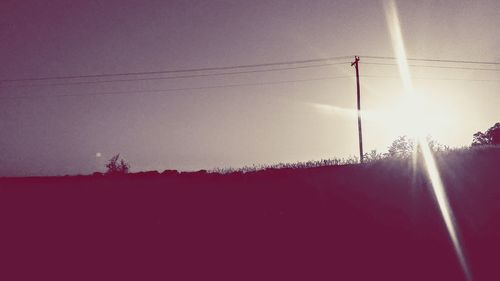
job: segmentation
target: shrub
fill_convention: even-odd
[[[370,153],[365,153],[363,157],[365,162],[369,163],[370,162],[374,162],[380,160],[384,158],[384,156],[382,153],[378,153],[377,150],[371,150]]]
[[[130,167],[129,163],[125,162],[122,158],[118,162],[120,154],[117,154],[110,159],[106,165],[107,170],[106,173],[108,175],[120,175],[127,174],[129,171]]]

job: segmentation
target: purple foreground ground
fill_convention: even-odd
[[[363,165],[352,165],[303,169],[285,169],[221,175],[200,173],[128,175],[122,177],[94,176],[0,179],[0,280],[15,280],[465,280],[422,166],[415,173],[405,160],[384,160]],[[474,280],[499,280],[500,276],[500,149],[491,147],[452,152],[438,157],[438,163],[455,216],[465,254]]]

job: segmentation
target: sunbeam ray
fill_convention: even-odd
[[[416,138],[421,149],[427,173],[431,183],[434,195],[458,259],[461,267],[464,272],[466,280],[472,280],[470,272],[459,240],[452,210],[449,204],[445,189],[434,158],[425,137],[425,132],[419,129],[414,137]],[[416,95],[412,84],[411,77],[406,57],[406,53],[396,6],[394,0],[385,0],[384,5],[388,27],[390,34],[394,51],[397,58],[400,74],[405,90],[405,94]],[[405,114],[415,114],[424,113],[418,103],[413,105],[413,109]],[[419,120],[416,118],[409,118],[412,120]],[[419,128],[425,127],[421,123]],[[414,127],[417,124],[409,124]]]

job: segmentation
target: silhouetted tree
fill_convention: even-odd
[[[411,157],[414,153],[421,154],[420,143],[415,140],[417,139],[410,138],[406,136],[400,136],[389,146],[388,151],[384,156],[388,157],[403,158]],[[431,151],[436,152],[441,152],[450,150],[450,147],[442,144],[428,136],[426,140],[427,145]]]
[[[499,145],[500,143],[500,123],[496,123],[495,125],[490,128],[484,133],[480,132],[480,131],[476,133],[473,135],[473,139],[472,146],[491,145]]]
[[[130,165],[122,159],[118,162],[120,154],[116,154],[118,155],[113,156],[106,165],[107,170],[106,173],[108,175],[120,175],[129,173]]]
[[[410,157],[412,154],[414,150],[415,146],[414,140],[405,136],[399,136],[389,147],[386,156],[390,157],[403,158]]]

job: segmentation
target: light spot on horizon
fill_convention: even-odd
[[[99,152],[97,152],[95,155],[96,158],[99,158],[103,155]]]

